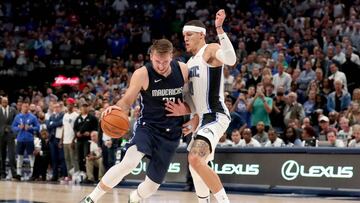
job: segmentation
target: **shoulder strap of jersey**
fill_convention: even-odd
[[[174,60],[172,60],[170,64],[170,65],[172,69],[173,72],[174,70],[174,74],[179,74],[182,79],[182,83],[184,83],[185,80],[184,79],[180,65],[178,61]]]

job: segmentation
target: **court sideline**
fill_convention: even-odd
[[[90,192],[94,188],[89,186],[69,185],[48,184],[38,183],[22,182],[0,181],[0,202],[17,202],[25,203],[36,202],[41,203],[45,202],[54,203],[76,203],[84,196]],[[230,194],[229,196],[231,203],[305,203],[312,202],[321,203],[325,202],[334,203],[359,203],[359,201],[351,200],[329,200],[331,199],[309,197],[303,198],[297,196],[295,197],[282,197],[267,195],[252,195]],[[197,203],[194,193],[188,192],[167,191],[160,190],[152,197],[145,201],[145,203],[180,203],[184,202],[189,203]],[[114,190],[103,197],[99,203],[108,203],[112,202],[117,203],[127,203],[127,196],[132,189],[126,188],[115,188]],[[211,201],[215,203],[217,201],[213,200]]]

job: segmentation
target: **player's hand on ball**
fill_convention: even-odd
[[[224,9],[220,9],[216,14],[215,25],[216,29],[218,27],[222,27],[224,21],[226,16],[225,11]]]
[[[111,106],[110,106],[107,108],[102,112],[101,117],[102,118],[108,114],[114,109],[117,109],[121,111],[122,110],[119,106],[115,105]]]

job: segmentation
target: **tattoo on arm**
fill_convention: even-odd
[[[208,156],[210,153],[210,148],[209,144],[206,141],[198,139],[194,141],[192,148],[191,147],[190,153],[194,155],[198,155],[198,156],[203,158]]]

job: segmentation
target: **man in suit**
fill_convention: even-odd
[[[64,112],[62,112],[61,108],[60,103],[55,103],[53,107],[54,107],[54,111],[47,122],[46,123],[49,134],[50,151],[51,159],[51,164],[53,172],[53,175],[51,181],[57,181],[59,177],[58,170],[60,166],[61,176],[65,177],[67,176],[66,163],[65,165],[64,153],[63,149],[60,144],[60,140],[62,136],[63,128],[63,120]]]
[[[0,171],[1,179],[5,179],[6,177],[6,163],[5,165],[7,155],[8,155],[10,168],[11,170],[12,176],[16,176],[15,147],[15,135],[12,131],[11,129],[11,125],[17,113],[16,110],[8,105],[8,98],[3,96],[1,100],[0,117],[0,161],[1,159],[0,166]]]

